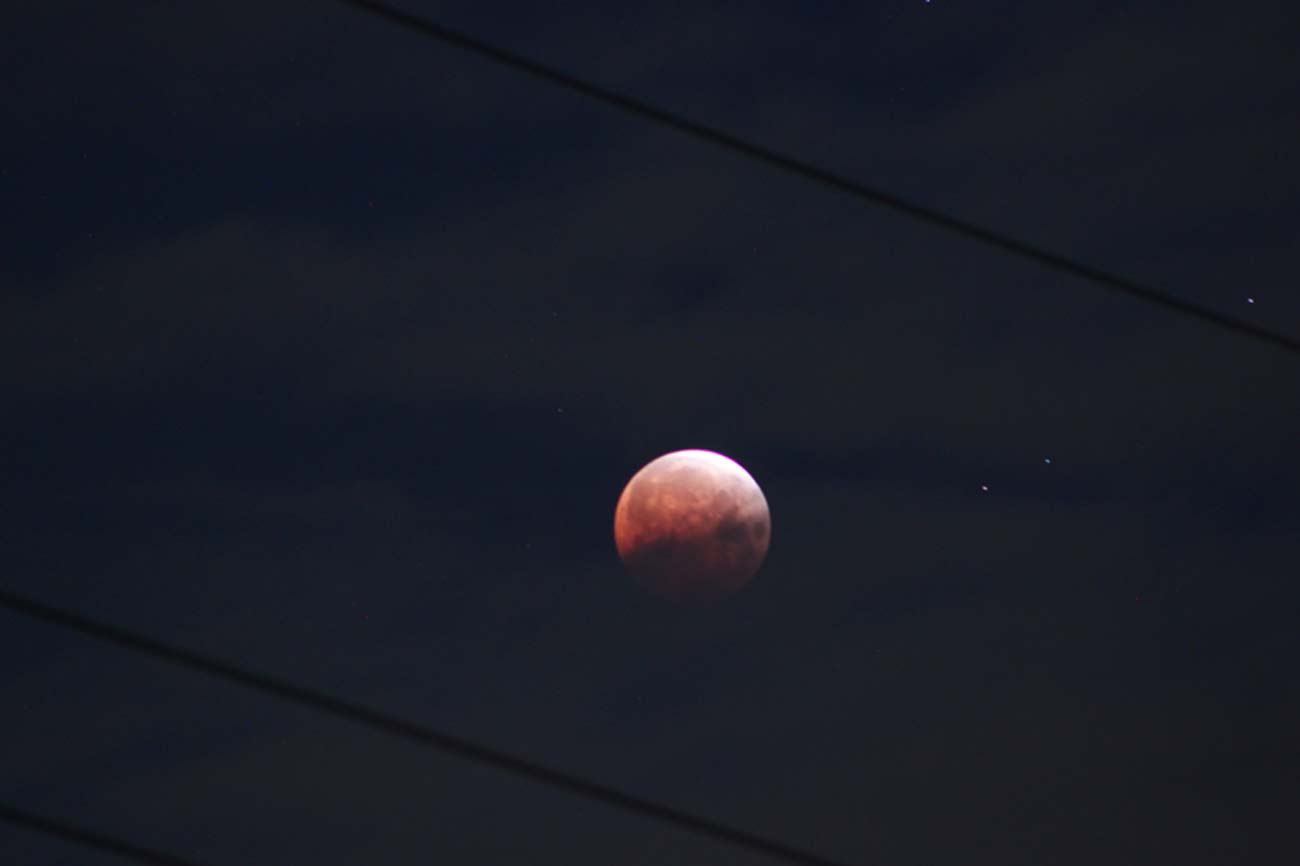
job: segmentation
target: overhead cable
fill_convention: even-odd
[[[629,114],[635,115],[699,140],[706,141],[731,152],[967,238],[981,244],[1073,276],[1133,298],[1300,355],[1300,340],[1183,299],[1176,295],[981,226],[974,222],[934,209],[756,143],[574,75],[418,15],[376,0],[337,0],[347,5],[387,20],[406,29],[598,101]]]
[[[344,719],[480,764],[486,765],[584,798],[665,823],[737,847],[808,866],[844,866],[835,861],[789,845],[596,782],[392,715],[377,709],[140,634],[126,628],[32,599],[0,588],[0,607],[127,649],[260,692],[338,718]]]
[[[24,810],[0,800],[0,821],[67,842],[139,862],[159,866],[204,866],[197,861],[181,857],[152,848],[140,845],[84,827]]]

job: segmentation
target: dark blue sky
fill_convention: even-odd
[[[1296,775],[1300,359],[1077,282],[722,153],[324,1],[267,4],[40,4],[23,10],[0,35],[4,136],[0,143],[0,368],[4,586],[858,864],[1253,863],[1299,853],[1287,825]],[[578,74],[891,191],[1292,335],[1300,334],[1294,253],[1300,238],[1300,79],[1288,6],[991,3],[530,5],[409,0],[408,7]],[[0,798],[215,864],[497,862],[741,864],[765,862],[481,768],[430,753],[0,613]],[[723,605],[687,611],[643,595],[622,571],[611,540],[614,502],[632,472],[660,453],[694,446],[732,455],[762,484],[773,514],[772,550],[754,582]],[[0,827],[0,863],[100,864],[92,854]]]

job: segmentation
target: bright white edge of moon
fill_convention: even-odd
[[[654,464],[673,458],[681,457],[709,464],[717,469],[740,475],[751,484],[758,488],[757,483],[747,470],[736,461],[722,454],[704,449],[684,449],[664,454],[647,463],[643,470]]]

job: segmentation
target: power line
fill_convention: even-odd
[[[86,828],[28,812],[0,800],[0,820],[23,828],[106,853],[158,866],[204,866],[198,862],[136,844]]]
[[[0,588],[0,607],[122,647],[227,681],[237,683],[258,692],[373,728],[477,763],[484,764],[631,813],[651,817],[689,831],[748,850],[808,866],[845,866],[838,862],[765,837],[671,807],[522,758],[394,716],[360,704],[155,639],[97,619],[43,603]]]
[[[1183,299],[1172,294],[1011,237],[854,180],[804,160],[790,156],[570,74],[417,15],[374,0],[338,0],[344,4],[385,19],[411,31],[456,47],[674,130],[756,161],[949,231],[985,245],[1093,283],[1153,305],[1191,317],[1300,355],[1300,340]]]

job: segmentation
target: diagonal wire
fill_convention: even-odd
[[[1170,293],[1090,265],[862,183],[793,156],[787,155],[565,72],[378,0],[337,0],[342,3],[387,20],[406,29],[450,45],[640,117],[804,179],[809,180],[977,242],[1145,302],[1300,355],[1300,340],[1194,303]]]
[[[29,812],[0,800],[0,821],[62,840],[138,862],[163,866],[203,866],[199,862],[133,843],[93,830]]]
[[[261,693],[376,729],[477,763],[487,765],[631,813],[649,817],[734,846],[807,866],[844,866],[838,862],[771,839],[613,788],[416,723],[360,704],[221,660],[65,609],[55,607],[5,589],[0,589],[0,607],[192,670],[241,685]]]

